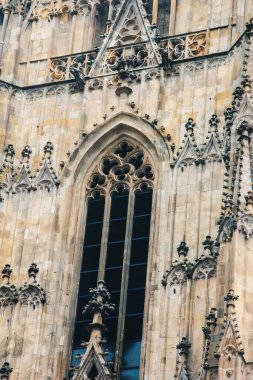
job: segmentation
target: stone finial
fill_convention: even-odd
[[[244,89],[242,87],[238,86],[233,93],[233,96],[235,100],[242,100],[243,95],[244,93]]]
[[[182,337],[181,341],[177,344],[176,348],[179,350],[179,354],[180,356],[184,355],[187,356],[190,348],[191,346],[191,344],[189,343],[187,338],[186,337]]]
[[[8,157],[12,158],[15,154],[15,152],[12,144],[8,144],[4,149],[5,156]]]
[[[234,295],[234,291],[233,289],[229,289],[228,293],[227,294],[224,298],[224,301],[226,301],[227,310],[230,307],[235,307],[235,305],[234,301],[238,300],[240,296]]]
[[[205,339],[210,339],[211,331],[210,327],[207,325],[203,327],[202,326],[202,331],[204,335]]]
[[[241,83],[243,87],[245,92],[248,93],[252,92],[251,91],[251,86],[252,80],[250,80],[250,76],[248,75],[246,75],[244,79]]]
[[[250,134],[251,135],[253,131],[252,125],[251,127],[248,122],[245,120],[243,120],[240,125],[237,129],[237,132],[239,136],[239,141],[246,140],[249,144],[251,140]]]
[[[6,264],[3,269],[2,272],[2,278],[5,279],[9,280],[10,276],[12,272],[11,266],[8,264]]]
[[[216,114],[213,114],[210,119],[209,122],[210,127],[216,130],[218,125],[220,121],[220,118],[219,120]]]
[[[188,134],[188,135],[192,135],[195,127],[196,127],[196,124],[194,123],[192,118],[189,118],[186,124],[185,125],[186,130]]]
[[[99,312],[102,316],[106,316],[110,314],[114,309],[114,304],[110,303],[109,301],[111,300],[111,296],[108,290],[104,281],[100,280],[98,283],[96,288],[92,288],[90,289],[90,293],[92,297],[88,304],[84,307],[83,314],[89,314],[93,315]]]
[[[29,159],[31,155],[32,151],[33,150],[29,147],[31,146],[26,145],[23,149],[21,153],[22,156],[24,160],[24,158],[25,158]]]
[[[45,154],[51,155],[54,149],[54,147],[52,143],[48,141],[44,147],[43,149]]]
[[[223,208],[226,213],[232,213],[232,212],[234,205],[233,198],[232,194],[226,194],[226,197],[224,201],[224,206]]]
[[[0,369],[0,377],[2,380],[6,380],[9,379],[10,374],[13,370],[10,366],[8,362],[4,362],[1,368]]]
[[[186,257],[188,253],[189,249],[189,248],[186,243],[185,241],[181,241],[178,247],[177,246],[177,250],[179,257]]]
[[[209,250],[211,253],[213,248],[214,242],[213,240],[212,240],[210,235],[207,235],[205,239],[202,243],[203,247],[204,245],[204,250]]]
[[[111,299],[110,293],[108,291],[106,285],[104,281],[100,280],[97,284],[97,287],[90,289],[90,293],[92,297],[88,304],[84,307],[83,314],[89,314],[93,316],[93,319],[89,326],[90,338],[89,343],[93,342],[98,343],[102,341],[102,337],[105,330],[105,326],[103,324],[103,317],[109,315],[114,309],[115,305],[109,302]]]
[[[208,313],[206,317],[207,325],[207,326],[211,326],[216,327],[217,323],[217,319],[216,315],[217,313],[217,309],[215,308],[211,308],[210,312]]]
[[[38,269],[37,264],[33,263],[32,263],[29,268],[28,270],[28,274],[29,278],[33,280],[34,282],[36,279],[36,277],[39,271],[39,267]]]
[[[235,110],[229,107],[230,108],[227,108],[224,112],[225,121],[227,122],[231,122],[233,118]]]
[[[245,198],[247,210],[248,212],[253,213],[253,191],[248,191],[247,195],[245,195]]]

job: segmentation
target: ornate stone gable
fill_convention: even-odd
[[[122,3],[114,22],[111,26],[109,31],[90,71],[89,76],[94,76],[98,75],[111,74],[118,72],[122,75],[127,75],[127,72],[146,67],[156,67],[159,63],[159,50],[152,38],[153,36],[153,32],[147,20],[146,12],[139,0],[128,0]]]

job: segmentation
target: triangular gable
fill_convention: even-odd
[[[108,379],[113,378],[112,374],[108,368],[102,354],[101,348],[95,343],[95,344],[91,343],[88,347],[81,361],[80,366],[78,370],[75,374],[73,378],[73,380],[82,380],[85,378],[91,378],[89,377],[88,377],[91,371],[97,372],[96,373],[96,379],[100,380],[104,380]]]
[[[193,143],[189,137],[187,137],[187,139],[177,159],[176,164],[179,165],[183,163],[191,162],[197,160],[198,158],[195,148],[193,145]]]
[[[145,52],[144,55],[148,54],[144,64],[138,67],[157,66],[159,63],[159,58],[158,47],[156,50],[156,45],[152,39],[154,35],[146,16],[147,16],[143,6],[138,0],[128,0],[123,2],[108,35],[105,39],[92,67],[89,74],[90,77],[118,71],[114,64],[120,58],[126,59],[128,57],[132,62],[138,53],[131,45],[140,43]],[[127,50],[126,51],[122,53],[122,48]],[[140,52],[139,59],[141,59],[141,54]],[[124,45],[128,45],[125,49]]]
[[[41,168],[35,181],[35,185],[41,188],[45,187],[49,188],[53,186],[53,185],[57,185],[58,186],[60,182],[59,181],[54,170],[53,170],[52,166],[49,166],[48,160],[44,160],[44,162]]]
[[[234,124],[235,126],[243,117],[243,120],[247,121],[251,124],[252,123],[253,113],[253,107],[249,97],[248,94],[244,94],[243,99],[235,119]]]
[[[234,350],[239,353],[244,353],[243,345],[242,344],[241,339],[238,328],[238,325],[235,313],[228,313],[228,314],[224,321],[222,329],[223,332],[220,338],[220,342],[218,352],[219,356],[223,354],[228,347],[233,347]]]
[[[217,158],[221,158],[221,151],[218,143],[214,135],[212,134],[207,144],[203,154],[203,158],[207,158],[208,159],[210,157]]]
[[[31,188],[31,184],[32,185],[28,174],[26,169],[25,168],[24,164],[21,169],[17,179],[15,183],[15,188],[16,192],[18,190],[27,189]]]

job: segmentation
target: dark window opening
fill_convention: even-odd
[[[73,351],[80,353],[80,349],[84,350],[81,345],[82,340],[88,340],[89,338],[87,327],[92,320],[86,316],[82,316],[82,312],[84,307],[90,299],[89,289],[95,287],[97,283],[98,269],[101,244],[105,198],[100,198],[96,199],[90,198],[87,203],[87,212],[85,236],[83,251],[83,260],[81,268],[78,299],[73,344]]]
[[[0,25],[3,25],[4,16],[3,9],[1,9],[0,12]]]
[[[169,29],[170,9],[170,0],[159,0],[158,6],[157,25],[161,36],[165,36],[169,34]]]
[[[144,307],[148,250],[151,214],[152,198],[152,189],[147,189],[135,194],[135,202],[133,224],[130,265],[129,272],[129,277],[127,297],[127,305],[125,321],[124,342],[121,369],[121,379],[134,379],[138,380],[139,376],[139,369],[143,321]]]
[[[86,342],[90,339],[88,327],[92,320],[92,316],[83,315],[83,310],[91,298],[89,292],[90,288],[96,287],[98,278],[105,281],[111,296],[111,302],[115,304],[115,309],[105,320],[107,344],[105,348],[110,352],[106,360],[115,360],[114,368],[122,380],[135,380],[139,379],[139,373],[144,307],[149,242],[152,199],[152,190],[144,181],[138,190],[126,190],[123,182],[113,189],[109,186],[109,195],[88,198],[83,250],[83,260],[80,270],[80,278],[73,343],[72,358],[72,366],[80,365],[80,357],[85,351],[82,341]],[[128,151],[128,145],[122,145],[118,154],[117,152],[117,160],[130,160],[128,155],[134,148]],[[131,163],[133,170],[145,164],[145,154],[138,149],[136,153],[141,154],[138,161]],[[86,374],[89,379],[94,379],[99,375],[96,366],[92,364],[90,370]],[[107,186],[108,180],[98,186]],[[105,205],[110,205],[110,209],[105,211]],[[130,159],[134,160],[136,158],[133,154]],[[95,192],[100,195],[100,190]]]

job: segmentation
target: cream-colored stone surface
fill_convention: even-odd
[[[244,349],[243,360],[237,354],[230,379],[252,379],[253,311],[252,301],[253,277],[252,261],[253,243],[237,230],[230,242],[222,242],[217,260],[217,276],[198,279],[187,279],[179,284],[170,284],[170,273],[165,287],[161,283],[164,274],[178,258],[177,248],[182,240],[189,248],[187,259],[192,262],[206,253],[202,244],[207,235],[217,239],[224,189],[224,174],[227,170],[231,174],[236,154],[236,131],[244,115],[232,127],[231,167],[226,169],[222,156],[224,145],[217,154],[220,159],[206,158],[205,163],[185,162],[182,156],[187,139],[185,125],[190,117],[196,124],[194,130],[195,144],[205,149],[210,133],[209,120],[214,113],[219,117],[218,131],[220,140],[224,141],[225,128],[224,110],[232,105],[234,89],[242,84],[246,44],[243,35],[253,13],[253,1],[190,0],[174,1],[175,11],[170,13],[170,37],[191,35],[206,32],[205,51],[196,57],[192,56],[173,62],[172,69],[166,70],[159,64],[148,67],[139,67],[135,72],[140,78],[109,83],[117,74],[100,74],[86,79],[85,85],[75,89],[73,77],[52,80],[51,63],[52,58],[68,60],[70,56],[91,50],[107,41],[98,37],[99,21],[96,4],[86,4],[81,12],[63,12],[49,20],[42,15],[37,21],[31,21],[29,12],[23,16],[13,9],[9,13],[1,60],[0,95],[0,161],[6,165],[0,174],[0,183],[6,183],[8,175],[12,175],[13,187],[0,189],[4,200],[0,204],[0,269],[10,263],[12,271],[9,281],[18,288],[28,281],[27,271],[32,263],[37,263],[39,270],[36,280],[46,292],[46,303],[34,307],[18,303],[6,307],[0,306],[0,367],[7,360],[13,369],[9,380],[60,380],[68,378],[85,223],[86,183],[96,164],[109,147],[124,139],[131,139],[145,151],[153,165],[155,177],[144,321],[140,376],[141,380],[172,379],[178,374],[178,351],[175,346],[186,336],[191,344],[187,364],[191,380],[228,379],[228,363],[222,351],[219,359],[212,358],[214,370],[219,372],[202,371],[205,341],[202,328],[206,323],[205,319],[211,308],[217,308],[217,324],[214,334],[218,346],[225,311],[224,297],[232,287],[239,296],[235,308],[239,332]],[[37,191],[14,188],[23,164],[22,151],[27,144],[32,151],[29,161],[32,182],[37,183]],[[243,164],[245,169],[241,180],[241,204],[246,204],[243,197],[251,188],[250,152],[245,147]],[[49,185],[38,181],[43,165],[49,158],[55,174]],[[4,148],[11,143],[16,153],[11,159],[14,169],[7,169]],[[42,151],[49,140],[55,147],[49,157]],[[118,96],[115,90],[124,86],[131,88],[131,93]],[[252,52],[249,51],[248,75],[253,79]],[[94,79],[101,81],[99,88],[92,89]],[[247,114],[247,120],[252,124],[253,112]],[[60,185],[53,181],[58,177]],[[252,93],[248,95],[251,104]]]

